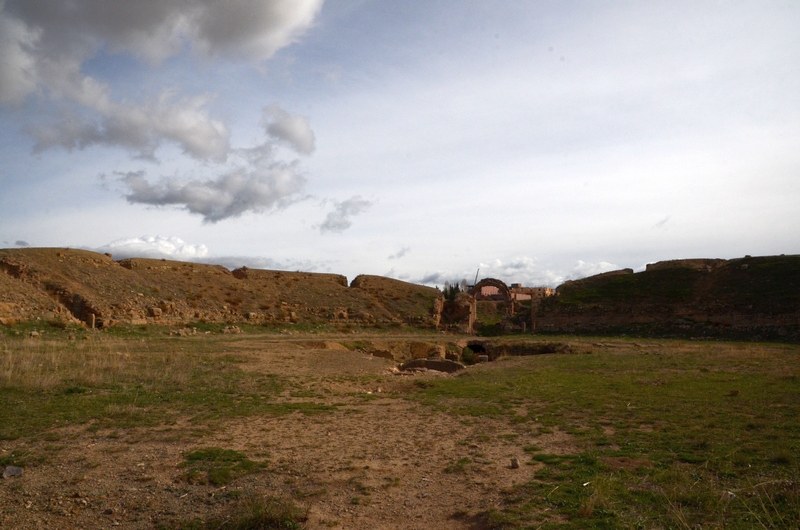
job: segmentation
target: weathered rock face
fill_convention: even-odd
[[[441,325],[443,328],[450,329],[469,334],[473,332],[477,314],[476,309],[476,301],[474,297],[464,292],[456,293],[455,299],[451,301],[444,301],[441,316]]]
[[[440,313],[438,309],[442,295],[439,290],[419,285],[412,284],[389,278],[369,275],[359,275],[350,284],[351,290],[358,291],[374,300],[376,308],[380,308],[391,314],[401,316],[394,322],[402,322],[406,324],[422,327],[436,328],[439,324]]]
[[[152,259],[128,259],[116,262],[107,255],[72,249],[27,249],[0,249],[0,314],[2,322],[22,321],[44,316],[68,321],[76,319],[100,328],[120,323],[141,324],[157,322],[163,324],[184,324],[196,321],[215,322],[247,322],[251,324],[332,323],[336,325],[409,325],[435,327],[439,317],[434,304],[441,294],[438,290],[380,277],[364,276],[357,278],[351,288],[343,275],[261,270],[242,268],[231,272],[220,266]]]
[[[627,271],[596,276],[564,284],[557,289],[558,295],[544,300],[533,313],[530,322],[536,331],[603,334],[628,333],[647,336],[702,337],[722,337],[763,340],[769,339],[800,342],[800,256],[773,256],[727,260],[679,260],[649,265],[646,271],[635,274]]]
[[[439,344],[433,344],[422,342],[411,342],[409,345],[409,352],[411,359],[439,359],[444,358],[446,351],[445,347]]]

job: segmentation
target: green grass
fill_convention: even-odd
[[[468,468],[472,463],[471,458],[463,457],[449,465],[445,467],[445,472],[450,473],[465,473]]]
[[[263,499],[251,494],[244,496],[242,500],[228,509],[226,513],[206,519],[199,518],[187,521],[164,523],[157,525],[158,530],[301,530],[307,518],[307,512],[288,500],[276,498],[269,498]]]
[[[652,302],[669,302],[684,301],[691,295],[696,284],[703,276],[702,272],[681,268],[650,271],[646,273],[630,274],[584,280],[562,287],[558,297],[547,301],[547,303],[567,306],[579,304],[630,302],[645,300]]]
[[[249,459],[244,455],[234,450],[212,447],[192,451],[186,454],[184,462],[179,465],[187,469],[182,478],[192,484],[210,484],[217,487],[226,485],[232,480],[240,476],[256,472],[266,467],[266,463],[253,461]]]
[[[532,456],[529,463],[537,467],[535,480],[506,492],[504,507],[484,513],[489,528],[796,528],[800,523],[800,398],[800,347],[724,344],[690,345],[670,342],[670,354],[654,354],[626,349],[586,355],[546,355],[495,363],[492,370],[470,371],[458,377],[436,380],[417,391],[416,400],[451,414],[506,419],[518,432],[539,433],[557,430],[571,435],[571,454],[549,454],[530,444],[522,449]],[[530,412],[523,418],[514,413],[520,406]]]
[[[62,342],[31,340],[11,340],[0,344],[0,407],[0,440],[34,436],[56,427],[91,424],[92,429],[150,427],[174,423],[180,417],[188,417],[193,424],[210,426],[223,419],[247,416],[280,416],[297,411],[308,414],[324,413],[336,409],[310,400],[287,403],[276,398],[288,386],[285,380],[275,375],[243,370],[240,366],[248,359],[245,353],[214,353],[215,342],[207,340],[165,338],[157,337],[145,341],[115,339]]]

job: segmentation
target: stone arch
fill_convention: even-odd
[[[482,287],[487,286],[492,286],[497,288],[505,301],[512,301],[511,292],[505,283],[498,279],[490,278],[484,278],[477,283],[470,291],[470,294],[474,296],[476,299],[480,299],[480,292]]]
[[[515,314],[515,302],[507,285],[499,279],[491,278],[484,278],[477,283],[470,291],[470,293],[476,300],[480,300],[480,292],[482,287],[487,286],[492,286],[497,288],[504,301],[508,304],[507,307],[510,314]]]

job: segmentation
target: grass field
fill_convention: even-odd
[[[526,447],[530,464],[544,463],[533,481],[507,491],[506,505],[487,514],[492,527],[574,528],[800,528],[800,422],[800,370],[797,346],[652,341],[606,347],[588,344],[583,354],[501,359],[496,369],[470,372],[456,378],[430,383],[415,396],[429,406],[478,421],[484,416],[503,416],[520,431],[548,432],[555,428],[575,436],[575,450],[566,454],[546,454],[534,445]]]
[[[7,337],[0,339],[0,442],[26,441],[27,446],[61,442],[68,425],[89,438],[94,432],[117,433],[173,428],[172,438],[196,450],[187,452],[174,475],[218,486],[244,475],[266,473],[267,461],[228,449],[203,446],[203,437],[238,419],[339,413],[344,398],[362,408],[345,411],[361,414],[373,405],[374,395],[321,390],[324,384],[384,385],[383,400],[414,403],[432,417],[445,417],[473,430],[492,423],[483,436],[486,445],[525,442],[520,448],[520,465],[534,471],[529,481],[499,488],[500,502],[484,510],[448,513],[450,527],[477,528],[733,528],[800,528],[800,347],[790,345],[548,337],[570,343],[572,353],[503,358],[447,377],[415,379],[401,390],[392,390],[396,375],[290,376],[245,368],[254,354],[237,341],[253,340],[253,336],[168,337],[157,335],[123,338],[100,334],[69,342],[66,331],[47,340]],[[439,472],[446,480],[466,480],[483,473],[484,459],[454,434],[455,447],[462,447]],[[3,451],[0,464],[28,466],[59,459],[57,453]],[[569,440],[557,449],[536,442],[557,432]],[[397,477],[393,489],[403,488],[403,477]],[[248,501],[256,513],[265,507]],[[211,527],[197,522],[182,527]]]

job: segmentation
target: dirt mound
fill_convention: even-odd
[[[260,270],[241,268],[232,272],[220,266],[154,259],[128,259],[117,262],[108,255],[74,249],[0,249],[0,301],[4,318],[26,320],[52,314],[77,319],[95,327],[106,327],[121,323],[133,324],[158,323],[179,325],[195,322],[215,322],[265,324],[312,324],[329,323],[345,326],[409,325],[435,327],[439,317],[436,304],[440,294],[438,290],[395,280],[370,276],[358,277],[350,288],[342,275]]]

